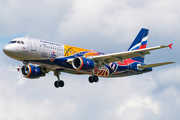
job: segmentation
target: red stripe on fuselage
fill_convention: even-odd
[[[127,60],[123,60],[123,63],[119,61],[117,61],[118,65],[125,66],[127,66],[129,64]]]
[[[135,62],[139,62],[131,59],[126,59],[122,61],[124,62],[123,63],[119,61],[117,61],[118,65],[123,66],[127,66]]]

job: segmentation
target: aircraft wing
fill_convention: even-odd
[[[112,62],[119,61],[123,62],[124,59],[127,59],[137,57],[144,57],[144,55],[150,54],[149,50],[150,51],[163,48],[168,47],[170,47],[172,50],[172,44],[168,45],[164,45],[153,47],[141,49],[136,50],[132,51],[129,51],[116,53],[104,55],[92,56],[86,58],[92,59],[98,64],[96,65],[100,65],[99,66],[108,64]]]

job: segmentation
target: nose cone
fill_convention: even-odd
[[[3,48],[3,52],[8,56],[11,57],[14,53],[15,51],[14,46],[13,46],[9,44],[7,45]]]
[[[21,60],[24,56],[25,55],[21,52],[22,46],[18,44],[10,44],[6,45],[3,49],[3,52],[8,56],[14,59]]]
[[[3,49],[3,51],[7,56],[10,51],[10,49],[8,45],[6,45]]]

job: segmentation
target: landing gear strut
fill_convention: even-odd
[[[54,86],[57,88],[65,86],[64,85],[64,81],[60,80],[60,71],[56,70],[54,72],[55,77],[56,75],[58,79],[58,80],[54,82]]]
[[[23,61],[24,67],[24,74],[28,75],[26,74],[28,74],[27,66],[29,63],[29,61]]]
[[[24,65],[28,65],[29,63],[29,61],[24,60],[23,63]]]
[[[94,70],[92,70],[92,76],[89,76],[89,79],[88,79],[90,83],[96,82],[100,81],[99,80],[98,76],[94,75]]]

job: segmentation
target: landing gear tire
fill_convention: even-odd
[[[55,81],[54,84],[55,87],[58,88],[59,88],[59,86],[58,81]]]
[[[57,88],[65,86],[64,85],[64,81],[60,80],[61,81],[56,81],[54,82],[54,86]]]
[[[91,76],[89,76],[89,82],[92,83],[93,83],[93,77]]]
[[[99,80],[98,76],[93,76],[93,80],[94,82],[98,82]]]
[[[59,81],[59,86],[62,87],[64,86],[64,81],[60,80],[62,81]]]

